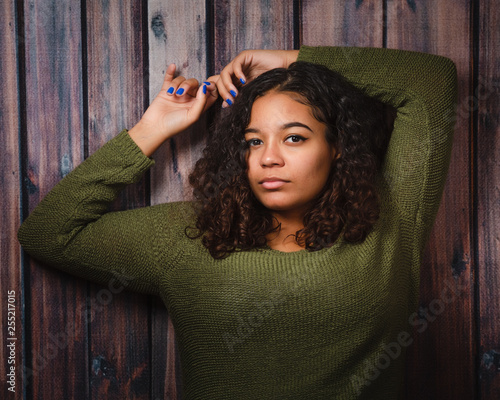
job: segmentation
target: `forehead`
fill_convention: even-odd
[[[300,119],[313,120],[319,123],[322,123],[315,118],[312,107],[308,105],[303,96],[292,92],[283,92],[271,91],[256,99],[253,104],[250,117],[250,123],[270,121],[271,119],[275,120],[280,118],[291,119]]]

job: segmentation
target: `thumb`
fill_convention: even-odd
[[[193,122],[199,119],[204,110],[205,106],[207,102],[208,92],[206,85],[202,84],[198,89],[196,95],[196,99],[191,108],[189,109],[188,114],[190,118]]]
[[[217,86],[212,82],[209,81],[202,85],[201,85],[196,94],[196,100],[193,105],[189,111],[189,115],[196,120],[200,118],[203,113],[214,104],[218,97]]]

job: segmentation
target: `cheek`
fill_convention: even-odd
[[[332,165],[332,161],[329,155],[323,154],[319,154],[315,157],[308,159],[303,169],[309,173],[307,174],[311,174],[311,177],[323,178],[328,176]]]
[[[304,172],[307,171],[307,172],[303,177],[303,184],[310,188],[310,189],[315,195],[321,191],[322,191],[326,184],[330,175],[331,167],[331,160],[318,161],[318,159],[314,159],[309,163],[308,168],[304,168]]]

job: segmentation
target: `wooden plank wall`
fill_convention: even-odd
[[[141,28],[144,10],[140,0],[125,0],[120,2],[100,1],[90,1],[86,3],[86,34],[88,132],[87,138],[88,153],[91,154],[122,129],[135,123],[140,117],[146,103],[146,92],[143,75],[145,69],[144,54],[145,32]],[[92,285],[90,292],[90,306],[91,322],[88,328],[91,398],[127,398],[148,399],[150,394],[151,367],[150,363],[151,353],[150,342],[149,301],[143,296],[129,293],[125,296],[115,296],[107,289]],[[116,208],[145,206],[148,202],[145,179],[137,184],[128,187],[116,203]],[[116,314],[115,306],[122,310]]]
[[[297,48],[302,44],[390,47],[450,56],[457,65],[460,84],[452,162],[444,196],[422,267],[421,301],[413,343],[409,349],[404,399],[500,399],[500,214],[500,52],[500,5],[493,0],[302,0],[275,2],[261,0],[209,1],[138,0],[108,1],[9,0],[1,3],[0,36],[0,144],[1,158],[0,237],[1,399],[82,399],[99,398],[176,399],[182,397],[180,366],[175,349],[175,333],[160,300],[96,286],[41,266],[23,254],[15,238],[20,223],[57,181],[119,131],[134,124],[158,90],[167,64],[175,61],[182,74],[202,80],[215,73],[244,48]],[[142,181],[126,190],[114,208],[128,208],[192,198],[186,177],[206,142],[207,120],[202,120],[186,134],[174,138],[154,155],[158,165]],[[10,359],[8,310],[8,303],[15,304],[15,349]],[[16,365],[16,393],[12,393],[5,378],[11,365]],[[445,307],[437,307],[445,292],[454,294]]]
[[[500,342],[499,337],[500,315],[500,270],[499,266],[500,252],[500,215],[498,211],[500,207],[500,54],[499,46],[500,40],[500,15],[498,2],[490,0],[480,2],[477,11],[478,16],[479,46],[477,57],[478,71],[473,93],[467,103],[474,112],[474,128],[476,132],[474,143],[476,150],[477,163],[474,171],[478,189],[475,193],[477,218],[474,231],[477,235],[477,249],[476,262],[478,266],[476,277],[478,285],[476,317],[478,321],[478,357],[480,361],[479,371],[481,378],[478,389],[484,398],[499,398],[500,388]]]
[[[470,235],[471,206],[469,192],[471,186],[469,133],[468,114],[456,126],[451,167],[440,208],[422,266],[421,295],[418,325],[413,333],[415,341],[409,350],[412,362],[407,364],[407,376],[426,375],[425,384],[408,378],[407,396],[414,399],[435,398],[474,398],[474,372],[473,307],[474,286],[471,267],[472,245]],[[438,2],[425,0],[416,2],[388,2],[387,13],[387,47],[421,51],[445,56],[453,59],[457,67],[459,78],[459,100],[467,97],[470,86],[471,33],[470,20],[470,5],[468,0]],[[433,348],[437,353],[421,350]],[[448,293],[453,293],[447,301]]]
[[[13,2],[3,2],[0,6],[0,11],[3,16],[0,20],[0,76],[5,77],[9,76],[13,79],[0,79],[0,125],[3,131],[0,135],[0,185],[1,190],[0,201],[0,280],[0,341],[1,345],[0,356],[0,373],[2,385],[0,389],[0,396],[6,399],[16,397],[8,390],[7,381],[13,379],[7,375],[12,375],[11,367],[23,366],[24,345],[22,323],[22,310],[23,298],[22,283],[23,277],[21,261],[21,251],[15,240],[15,232],[19,226],[21,206],[20,194],[21,190],[21,173],[19,153],[20,149],[19,142],[21,112],[19,106],[21,100],[19,84],[16,78],[19,59],[16,45],[18,38],[16,11]],[[25,381],[16,367],[14,375],[18,389],[21,393]]]
[[[83,93],[82,60],[82,34],[80,12],[77,2],[35,2],[17,2],[18,31],[24,42],[18,49],[23,59],[19,66],[19,78],[24,80],[25,93],[21,93],[25,100],[20,106],[23,114],[21,137],[22,182],[23,214],[29,213],[53,186],[76,165],[83,160],[83,142],[82,138],[84,121],[82,97]],[[51,270],[41,269],[34,260],[25,259],[22,295],[25,299],[24,331],[25,361],[27,382],[26,395],[35,398],[51,393],[54,398],[78,396],[88,391],[88,368],[82,368],[82,362],[88,365],[88,339],[85,321],[86,283]]]

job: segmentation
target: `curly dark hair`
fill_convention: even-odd
[[[315,251],[330,246],[341,236],[348,242],[360,242],[364,240],[379,217],[379,204],[375,183],[375,176],[381,165],[390,135],[390,123],[387,117],[387,109],[382,102],[368,96],[348,82],[345,78],[323,66],[304,62],[295,62],[287,68],[273,69],[261,75],[244,86],[232,106],[219,114],[208,144],[189,177],[198,206],[197,210],[196,233],[190,237],[202,237],[202,242],[214,258],[223,258],[231,252],[265,247],[267,243],[266,236],[279,230],[280,226],[271,214],[256,198],[252,192],[247,176],[246,154],[248,147],[244,139],[244,132],[249,123],[252,106],[255,100],[271,91],[293,93],[295,99],[310,107],[315,118],[326,125],[326,139],[341,154],[333,163],[327,183],[303,217],[304,228],[296,232],[296,242],[310,251]]]

